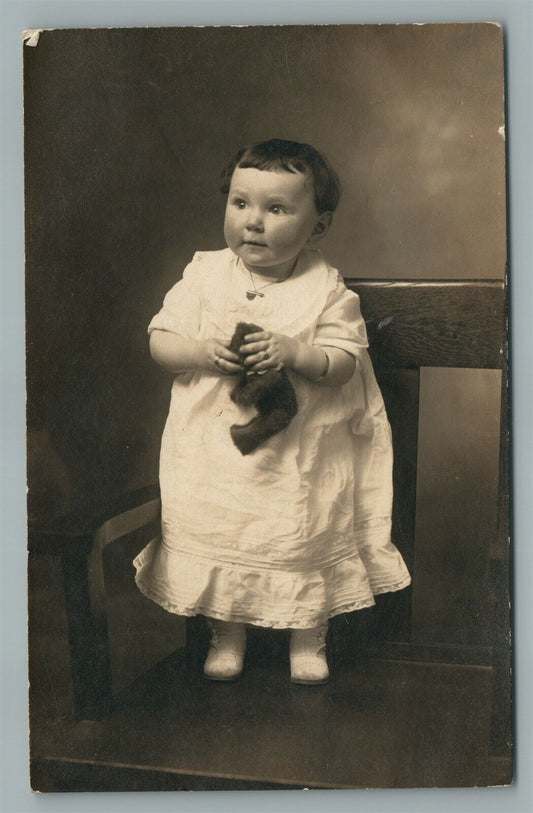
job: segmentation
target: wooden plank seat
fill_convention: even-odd
[[[367,324],[372,356],[392,424],[395,448],[395,477],[394,539],[412,571],[415,561],[414,553],[417,462],[419,372],[421,367],[455,367],[505,370],[504,336],[505,314],[505,288],[501,281],[442,281],[430,282],[402,281],[346,280],[349,287],[360,295],[363,314]],[[103,553],[108,545],[142,528],[147,540],[156,534],[160,507],[158,485],[150,485],[81,515],[71,515],[47,523],[29,522],[28,544],[30,555],[48,555],[60,557],[63,571],[75,713],[76,719],[98,719],[109,713],[113,703],[105,596]],[[383,637],[401,644],[401,658],[409,645],[411,617],[411,596],[408,590],[380,604]],[[508,654],[505,641],[508,616],[499,606],[495,635],[497,654],[494,663],[500,677],[500,694],[508,685],[505,675]],[[495,570],[499,604],[505,605],[508,587],[505,556],[500,554],[500,568]],[[502,432],[500,489],[503,499],[508,492],[506,433]],[[506,390],[503,386],[502,423],[507,421]],[[507,727],[506,720],[498,719],[499,735]],[[506,540],[507,528],[504,521],[501,532]],[[343,626],[338,625],[335,635],[342,635]]]

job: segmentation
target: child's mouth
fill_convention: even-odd
[[[252,241],[243,241],[245,245],[248,245],[258,247],[266,247],[266,244],[261,243]]]

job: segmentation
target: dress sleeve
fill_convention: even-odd
[[[149,335],[155,330],[161,330],[174,333],[188,339],[194,339],[198,337],[201,319],[201,299],[198,286],[195,282],[195,275],[192,263],[185,268],[182,280],[175,284],[165,296],[162,309],[154,316],[148,327]]]
[[[314,345],[336,347],[344,350],[355,356],[359,350],[368,347],[368,343],[365,323],[361,314],[358,295],[347,289],[340,275],[335,288],[329,294],[325,307],[318,320],[313,343]]]

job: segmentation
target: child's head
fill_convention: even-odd
[[[340,191],[337,176],[324,157],[309,145],[275,139],[240,149],[234,160],[224,171],[222,191],[228,194],[224,230],[227,244],[243,261],[249,270],[272,274],[281,278],[290,273],[301,250],[312,245],[326,234],[330,225],[333,212],[337,205]]]
[[[234,159],[223,171],[221,191],[225,194],[229,192],[232,176],[236,168],[254,168],[260,170],[298,172],[308,176],[313,185],[314,201],[318,213],[334,212],[337,207],[340,196],[340,184],[337,174],[323,155],[310,145],[289,140],[271,139],[271,140],[243,147],[238,151]]]

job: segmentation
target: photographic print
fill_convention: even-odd
[[[31,785],[35,791],[232,790],[463,787],[506,785],[512,781],[510,640],[505,87],[502,26],[495,23],[75,29],[24,32],[24,89],[30,715]]]

